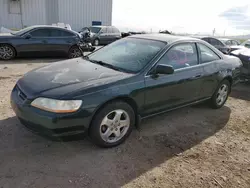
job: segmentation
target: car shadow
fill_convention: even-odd
[[[23,126],[19,122],[16,117],[0,120],[0,164],[1,168],[0,173],[0,184],[12,187],[28,182],[34,187],[52,187],[56,186],[65,187],[102,187],[120,187],[130,182],[139,176],[147,172],[165,162],[169,159],[193,147],[222,129],[226,125],[230,118],[231,110],[226,106],[220,109],[216,110],[211,109],[203,105],[185,108],[143,120],[141,127],[139,131],[135,129],[125,143],[117,147],[109,149],[104,149],[94,146],[87,138],[80,141],[62,142],[55,142],[31,133]]]
[[[243,100],[250,101],[250,81],[246,82],[243,82],[239,84],[235,87],[233,88],[231,93],[230,95],[231,97]]]

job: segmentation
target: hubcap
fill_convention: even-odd
[[[76,48],[72,50],[71,54],[71,58],[76,58],[82,56],[80,49],[76,49]]]
[[[220,87],[220,88],[217,94],[216,101],[218,105],[222,105],[225,101],[227,99],[228,91],[228,86],[224,84]]]
[[[97,40],[95,40],[95,46],[98,46],[99,45],[99,41]]]
[[[0,46],[0,58],[7,60],[8,59],[12,58],[14,53],[12,49],[10,47],[6,46]]]
[[[119,109],[121,110],[115,110],[106,115],[102,121],[100,127],[100,132],[101,138],[105,141],[109,143],[113,143],[118,141],[122,138],[124,137],[128,130],[130,125],[130,118],[127,112],[123,110]]]

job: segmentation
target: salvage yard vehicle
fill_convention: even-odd
[[[109,44],[117,40],[122,38],[122,35],[120,31],[116,27],[112,26],[91,26],[89,28],[91,32],[91,39],[92,43],[94,46],[105,45]]]
[[[74,58],[82,56],[82,53],[79,46],[83,46],[83,42],[81,40],[81,35],[74,31],[54,26],[31,26],[16,32],[5,34],[0,34],[0,59],[7,60],[12,59],[16,57],[31,56],[36,57],[53,56],[51,57],[58,56],[66,56],[69,58]]]
[[[68,136],[87,132],[94,143],[102,147],[114,147],[125,141],[131,133],[133,126],[138,125],[141,119],[182,107],[208,101],[211,107],[215,109],[221,108],[227,100],[232,86],[236,84],[239,80],[242,63],[238,57],[224,55],[218,50],[204,41],[197,39],[170,35],[154,34],[128,36],[102,48],[83,58],[62,61],[31,71],[18,80],[11,94],[11,106],[23,125],[36,132],[54,137]]]
[[[239,45],[233,46],[231,46],[231,52],[235,50],[238,50],[243,49],[241,50],[245,49],[249,49],[250,47],[250,40],[247,40],[245,41]]]
[[[242,49],[236,50],[230,53],[230,55],[232,55],[239,58],[242,62],[243,65],[241,69],[241,77],[242,79],[246,79],[250,80],[250,49],[246,48]]]
[[[218,40],[219,40],[225,44],[225,45],[232,46],[236,46],[240,45],[240,42],[236,40],[225,38],[218,38]]]
[[[219,50],[224,54],[229,54],[231,50],[231,47],[218,39],[214,37],[206,36],[196,36],[194,37],[199,38],[207,42],[212,45]]]

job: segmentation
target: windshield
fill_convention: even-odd
[[[91,27],[89,28],[92,33],[100,33],[98,32],[102,29],[99,27]]]
[[[20,36],[24,34],[35,27],[31,26],[31,27],[27,27],[23,29],[16,32],[12,32],[11,34]]]
[[[162,42],[150,40],[143,39],[129,38],[125,38],[117,41],[95,52],[88,56],[89,60],[100,61],[104,62],[120,69],[130,72],[136,73],[142,70],[152,59],[152,58],[167,44]]]

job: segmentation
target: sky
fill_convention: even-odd
[[[214,28],[215,30],[215,35],[241,35],[250,34],[250,0],[174,0],[170,1],[166,0],[113,0],[113,17],[112,23],[120,29],[124,31],[133,30],[137,31],[142,30],[155,32],[166,29],[173,32],[178,33],[201,34],[212,34]]]

